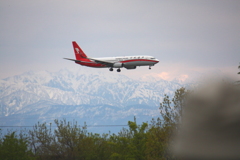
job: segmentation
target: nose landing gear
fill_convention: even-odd
[[[151,66],[149,66],[149,70],[151,70]]]

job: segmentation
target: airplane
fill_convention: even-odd
[[[132,69],[136,69],[137,66],[149,66],[149,70],[150,68],[160,61],[152,56],[141,55],[131,56],[112,57],[96,58],[91,58],[87,56],[75,41],[72,42],[75,55],[76,59],[64,58],[64,59],[73,61],[77,64],[89,67],[102,68],[109,68],[110,71],[113,71],[113,68],[117,68],[117,72],[121,72],[121,70],[120,68]]]

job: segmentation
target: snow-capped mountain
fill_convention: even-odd
[[[32,116],[42,120],[47,120],[49,116],[54,118],[69,117],[101,117],[101,119],[109,120],[110,116],[111,121],[121,119],[129,116],[131,117],[141,115],[150,116],[155,116],[159,115],[158,108],[164,94],[172,95],[176,89],[182,86],[178,83],[164,80],[148,81],[134,80],[118,73],[108,73],[92,71],[92,70],[84,68],[77,71],[70,71],[66,69],[63,69],[57,72],[39,71],[41,72],[32,72],[32,71],[0,80],[0,91],[1,117],[21,117]],[[26,124],[27,121],[22,119],[22,121],[17,121],[19,125]],[[7,124],[2,121],[2,123]]]
[[[123,75],[117,74],[113,74],[111,75],[103,73],[96,73],[85,72],[86,70],[78,72],[72,72],[65,69],[56,72],[50,72],[46,71],[36,72],[29,72],[0,80],[0,95],[1,105],[8,109],[8,115],[20,110],[27,106],[35,104],[44,101],[52,104],[65,105],[83,105],[81,104],[96,105],[103,104],[121,107],[131,105],[141,104],[151,106],[158,106],[164,94],[172,94],[177,89],[182,87],[177,83],[161,80],[153,82],[139,81],[131,79]]]

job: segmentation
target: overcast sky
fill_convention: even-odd
[[[1,22],[0,33],[0,78],[3,78],[31,70],[43,70],[56,71],[62,68],[70,68],[83,67],[77,65],[70,61],[63,60],[62,57],[74,58],[71,41],[77,41],[81,47],[89,57],[101,57],[127,55],[152,55],[161,61],[149,71],[147,67],[142,67],[130,71],[123,69],[121,73],[130,76],[140,77],[147,74],[155,75],[168,80],[178,76],[190,77],[195,73],[202,73],[216,70],[236,76],[238,71],[237,67],[240,61],[240,1],[236,0],[232,1],[228,0],[223,1],[219,0],[181,1],[166,1],[154,0],[150,1],[132,0],[120,0],[122,1],[106,0],[93,1],[85,0],[41,0],[37,1],[29,0],[8,0],[6,1],[0,0],[0,18]]]

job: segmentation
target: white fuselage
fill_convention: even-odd
[[[124,67],[133,66],[152,66],[160,61],[152,56],[140,55],[136,55],[134,56],[126,56],[110,57],[94,58],[93,59],[101,61],[104,61],[112,63],[123,63],[124,65]],[[113,67],[116,68],[120,68],[118,67]]]

